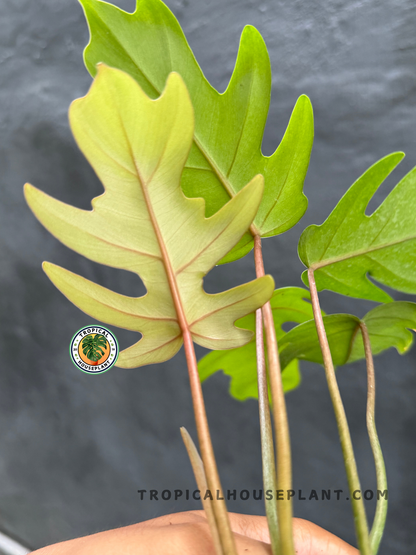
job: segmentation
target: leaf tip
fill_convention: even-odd
[[[248,24],[244,26],[241,36],[241,40],[246,39],[250,38],[254,38],[259,39],[264,43],[264,40],[261,34],[258,29],[254,26],[250,24]]]
[[[167,78],[166,83],[164,90],[162,93],[162,96],[167,89],[174,87],[180,89],[186,90],[186,95],[190,98],[189,94],[188,89],[183,78],[182,77],[178,72],[174,71],[173,71],[171,72],[170,72]]]
[[[308,95],[304,94],[301,94],[298,98],[297,102],[299,102],[304,103],[304,104],[312,109],[312,103]]]
[[[401,161],[406,155],[405,152],[401,151],[397,151],[397,152],[392,153],[392,155],[396,155]]]
[[[310,99],[306,94],[302,94],[298,99],[296,103],[302,106],[305,112],[307,117],[311,120],[312,126],[314,122],[314,119],[313,106]]]
[[[26,201],[28,201],[28,197],[29,199],[32,193],[35,188],[34,186],[27,182],[26,182],[23,187],[23,190]]]
[[[98,62],[96,65],[97,75],[96,79],[101,76],[106,74],[109,73],[109,74],[117,72],[121,72],[122,71],[115,68],[112,68],[103,62]]]
[[[50,277],[50,275],[57,266],[51,262],[45,261],[43,262],[42,263],[42,268],[48,277]]]
[[[385,156],[376,162],[374,165],[370,167],[370,169],[380,164],[387,163],[389,164],[391,168],[389,173],[395,169],[398,164],[402,161],[406,154],[402,151],[395,151]]]
[[[267,290],[269,295],[269,300],[273,295],[275,288],[275,282],[273,277],[270,274],[268,274],[263,277],[264,278],[259,278],[264,280],[265,287]]]
[[[309,143],[309,155],[312,148],[313,139],[314,131],[314,119],[313,108],[312,103],[310,99],[306,94],[301,94],[298,98],[292,112],[291,118],[289,122],[288,130],[292,123],[295,126],[299,125],[299,121],[301,122],[302,130],[302,136],[306,137]],[[305,124],[309,125],[305,130]]]
[[[237,57],[236,68],[246,56],[252,59],[252,63],[257,66],[265,63],[267,70],[269,79],[271,79],[271,74],[270,59],[267,47],[263,37],[257,28],[252,25],[246,25],[241,33],[239,49]]]
[[[193,449],[197,453],[196,447],[187,429],[183,426],[180,427],[180,432],[184,443],[187,449],[189,455],[189,449]]]
[[[35,205],[36,201],[40,196],[44,194],[44,193],[29,183],[25,183],[23,189],[24,197],[29,207],[36,216],[35,209]]]
[[[256,191],[258,195],[262,196],[264,191],[264,176],[261,174],[256,174],[251,180],[247,186],[252,188]]]

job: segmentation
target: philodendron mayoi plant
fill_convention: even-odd
[[[349,486],[358,547],[363,555],[376,555],[382,537],[387,511],[387,497],[379,496],[371,527],[367,521],[363,501],[351,494],[360,487],[348,425],[333,368],[364,358],[368,377],[367,427],[374,457],[378,490],[387,491],[386,473],[374,421],[375,395],[373,355],[393,347],[403,354],[413,342],[411,330],[416,328],[416,304],[408,301],[394,302],[378,283],[408,294],[416,294],[416,171],[409,172],[370,217],[364,212],[376,190],[404,156],[396,152],[375,163],[353,184],[323,224],[309,226],[300,236],[299,255],[306,268],[302,278],[307,288],[290,287],[274,290],[273,278],[265,274],[261,239],[284,233],[302,219],[308,204],[302,190],[313,143],[313,116],[310,100],[302,95],[296,103],[284,137],[272,157],[262,156],[261,147],[271,93],[271,73],[267,49],[259,32],[249,25],[243,30],[236,65],[226,92],[219,94],[205,78],[175,17],[160,0],[139,0],[132,15],[99,0],[81,0],[91,34],[84,61],[94,80],[88,95],[72,103],[68,116],[75,139],[102,182],[105,192],[92,201],[92,211],[71,207],[26,184],[26,200],[39,221],[64,244],[91,260],[139,274],[148,292],[138,299],[121,295],[46,261],[43,270],[59,290],[82,311],[104,323],[140,332],[141,340],[121,352],[116,366],[130,368],[167,361],[184,345],[194,407],[200,454],[186,430],[181,430],[199,488],[222,492],[206,417],[201,382],[220,369],[231,377],[230,394],[237,399],[259,398],[264,490],[292,490],[290,441],[284,393],[298,386],[300,359],[323,364],[336,417]],[[254,250],[255,280],[212,296],[203,290],[203,277],[217,264],[230,263]],[[291,496],[279,501],[274,497],[265,501],[273,555],[294,555]],[[223,495],[203,500],[217,555],[237,554]],[[318,292],[324,289],[380,303],[361,319],[351,314],[326,315],[321,309]],[[86,355],[94,361],[101,354],[99,340],[85,345]],[[196,360],[193,342],[213,350],[200,361]],[[282,327],[288,322],[297,324],[288,333]]]

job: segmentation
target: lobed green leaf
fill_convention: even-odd
[[[381,302],[391,302],[391,297],[371,280],[406,293],[416,294],[416,167],[405,176],[377,209],[369,217],[365,213],[368,204],[375,192],[384,180],[403,158],[404,153],[393,153],[380,160],[367,170],[352,186],[343,197],[325,222],[321,226],[312,225],[305,229],[299,241],[299,255],[303,263],[309,268],[313,269],[318,290],[328,289],[346,295]],[[307,272],[303,272],[303,281],[308,284]]]
[[[224,374],[231,377],[230,386],[230,394],[235,398],[242,401],[250,397],[258,398],[256,360],[256,348],[255,337],[249,343],[241,347],[226,351],[214,351],[208,354],[198,362],[198,368],[201,381],[203,381],[216,372],[222,370]],[[305,322],[313,318],[313,314],[309,292],[304,289],[295,287],[286,287],[274,291],[273,295],[270,301],[271,304],[277,339],[279,342],[286,333],[283,328],[283,324]],[[297,387],[300,382],[300,374],[297,360],[293,360],[286,367],[282,375],[284,390],[289,391]],[[235,322],[238,326],[251,331],[255,331],[255,315],[251,314]],[[265,342],[265,349],[267,354],[267,346]]]
[[[267,48],[259,32],[253,27],[247,25],[242,34],[236,65],[227,90],[222,94],[218,93],[205,78],[174,15],[161,0],[138,0],[134,14],[127,13],[112,5],[98,0],[80,0],[86,15],[90,31],[90,40],[84,55],[86,65],[92,76],[96,74],[97,63],[101,62],[129,73],[150,97],[156,98],[161,94],[169,72],[176,71],[182,76],[188,88],[195,112],[195,127],[193,144],[182,175],[181,185],[187,197],[203,197],[206,202],[206,216],[214,214],[242,189],[255,175],[262,174],[265,180],[264,195],[250,230],[220,263],[229,262],[245,255],[253,246],[253,233],[266,237],[282,233],[297,223],[307,209],[307,200],[302,190],[308,166],[313,140],[313,117],[311,104],[307,96],[301,96],[296,104],[284,137],[274,154],[269,157],[262,156],[261,145],[270,101],[271,87],[271,71]]]
[[[104,185],[105,193],[92,200],[93,211],[81,210],[58,201],[29,185],[25,187],[26,199],[33,212],[45,227],[67,246],[96,262],[137,273],[147,287],[147,294],[138,299],[118,294],[55,265],[44,262],[44,268],[48,276],[70,301],[92,317],[112,325],[140,332],[144,336],[136,344],[121,352],[116,365],[127,368],[164,361],[173,356],[183,344],[182,333],[187,328],[195,342],[208,348],[230,348],[242,345],[251,339],[252,332],[235,326],[234,322],[267,302],[273,293],[274,281],[269,275],[215,295],[207,294],[203,289],[203,277],[241,238],[255,215],[263,193],[263,179],[258,175],[215,215],[205,219],[205,204],[203,200],[185,198],[180,186],[180,177],[191,147],[193,132],[193,110],[185,84],[179,74],[171,74],[164,92],[157,101],[151,100],[133,79],[123,72],[101,65],[97,76],[88,94],[70,105],[70,124],[77,142]]]

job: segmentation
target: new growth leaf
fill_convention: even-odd
[[[202,346],[214,349],[241,346],[251,339],[252,332],[233,326],[236,320],[262,306],[272,295],[274,283],[270,275],[216,295],[207,294],[203,289],[203,277],[240,239],[250,224],[257,210],[263,191],[263,179],[258,175],[215,215],[205,219],[205,204],[203,199],[187,199],[180,188],[180,177],[191,147],[194,123],[192,105],[184,83],[179,74],[171,74],[161,97],[156,101],[151,99],[129,75],[102,65],[88,94],[70,105],[70,123],[75,139],[104,185],[105,193],[92,200],[93,211],[81,210],[58,201],[29,185],[25,186],[27,202],[41,223],[64,244],[93,261],[138,273],[147,288],[147,294],[138,298],[128,297],[111,291],[69,271],[49,263],[43,264],[47,275],[69,300],[92,317],[112,325],[140,332],[144,336],[137,343],[120,353],[117,366],[128,368],[164,361],[173,356],[181,347],[183,329],[189,329],[194,341]]]

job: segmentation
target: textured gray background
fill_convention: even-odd
[[[101,192],[101,185],[74,144],[66,121],[69,102],[86,93],[91,80],[82,63],[82,51],[89,37],[82,10],[75,0],[0,1],[0,222],[1,332],[0,359],[0,528],[34,548],[50,543],[150,518],[164,513],[198,507],[197,503],[140,501],[136,489],[193,488],[194,484],[178,428],[183,424],[195,435],[183,352],[166,364],[130,371],[115,369],[101,376],[88,376],[76,370],[68,358],[68,344],[75,331],[92,321],[72,305],[51,285],[39,266],[45,258],[121,292],[138,296],[143,288],[134,276],[94,264],[64,248],[39,225],[25,204],[21,189],[26,180],[62,200],[88,209],[90,199]],[[278,285],[299,285],[302,266],[295,251],[300,232],[308,223],[321,223],[351,183],[374,161],[393,150],[404,150],[408,156],[375,197],[378,202],[416,162],[416,4],[409,0],[305,1],[211,0],[167,0],[184,29],[206,76],[222,92],[232,72],[241,30],[247,22],[256,25],[269,47],[273,72],[272,104],[264,142],[264,153],[271,154],[281,137],[298,94],[309,94],[315,110],[316,137],[305,190],[310,202],[308,213],[299,225],[283,236],[265,241],[266,266]],[[409,554],[416,545],[416,488],[415,473],[416,375],[416,350],[402,358],[393,351],[377,358],[378,402],[378,426],[389,473],[390,509],[382,553]],[[291,426],[295,488],[346,488],[342,459],[322,368],[303,364],[303,387],[287,396]],[[228,379],[218,374],[203,386],[223,485],[227,488],[261,488],[257,405],[253,399],[242,404],[228,398]],[[339,381],[349,417],[363,488],[375,487],[373,466],[364,424],[365,370],[361,363],[339,370]],[[295,515],[310,519],[354,543],[353,525],[349,501],[303,501],[295,503]],[[217,291],[254,277],[251,255],[233,265],[215,269],[206,280],[207,291]],[[362,316],[372,305],[325,293],[321,296],[326,312],[351,311]],[[230,502],[230,510],[263,514],[262,502]],[[115,330],[123,348],[135,340],[134,334]],[[117,0],[121,8],[133,10],[134,0]]]

